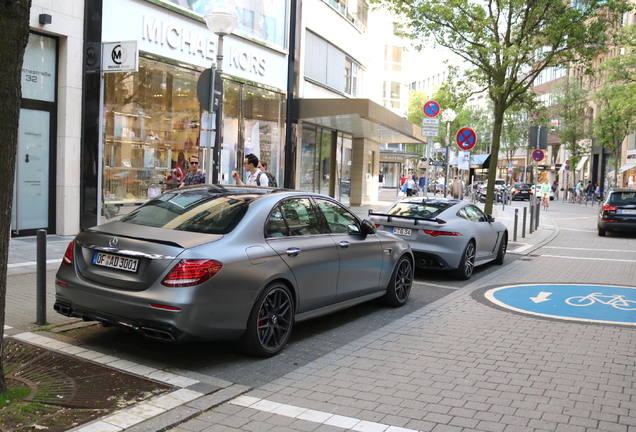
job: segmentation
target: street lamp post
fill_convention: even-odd
[[[450,126],[452,121],[454,121],[457,116],[456,112],[452,108],[447,108],[441,112],[441,119],[446,122],[446,152],[445,169],[444,192],[444,197],[447,196],[449,180],[448,178],[449,174],[450,142]]]
[[[223,47],[223,40],[224,36],[231,34],[238,25],[240,21],[236,7],[231,0],[217,0],[210,5],[204,17],[208,29],[218,36],[216,64],[212,64],[210,78],[210,100],[208,110],[210,117],[210,130],[208,134],[208,141],[206,157],[206,169],[208,170],[207,181],[208,184],[214,184],[219,182],[220,149],[221,145],[220,139],[222,111],[222,96],[219,96],[217,115],[213,116],[214,106],[214,93],[216,72],[222,75]],[[214,144],[212,141],[212,130],[214,131]],[[214,128],[212,129],[212,120],[214,117]]]

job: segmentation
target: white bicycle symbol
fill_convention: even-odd
[[[617,309],[622,310],[636,310],[636,301],[626,300],[623,295],[604,295],[601,293],[593,293],[587,296],[579,296],[571,297],[565,300],[566,303],[573,306],[588,306],[598,302],[603,304],[612,306]]]

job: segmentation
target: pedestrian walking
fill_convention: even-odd
[[[449,185],[451,195],[455,199],[462,199],[463,197],[463,183],[459,178],[458,176],[455,176],[453,182]]]
[[[378,178],[379,192],[382,192],[382,189],[384,181],[384,175],[381,171],[378,175]]]
[[[547,211],[549,206],[549,197],[551,188],[549,184],[547,178],[541,186],[542,201],[542,205],[544,210]]]

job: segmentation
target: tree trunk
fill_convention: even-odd
[[[18,131],[21,97],[21,74],[24,52],[28,41],[29,31],[29,17],[31,5],[31,0],[3,0],[0,4],[0,63],[0,107],[0,122],[3,126],[3,132],[0,136],[0,145],[2,152],[0,175],[0,330],[4,328],[5,316],[7,273],[7,268],[15,167],[18,137]],[[6,389],[4,374],[2,350],[0,350],[0,393],[4,393]],[[0,332],[0,349],[4,347],[3,332]]]

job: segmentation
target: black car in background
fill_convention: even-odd
[[[609,192],[608,197],[601,209],[598,216],[598,236],[605,236],[607,231],[618,232],[629,232],[636,233],[636,189],[626,188],[618,188]]]
[[[531,183],[525,183],[521,182],[515,184],[510,187],[509,192],[509,197],[513,200],[530,200],[533,195],[533,189]]]

